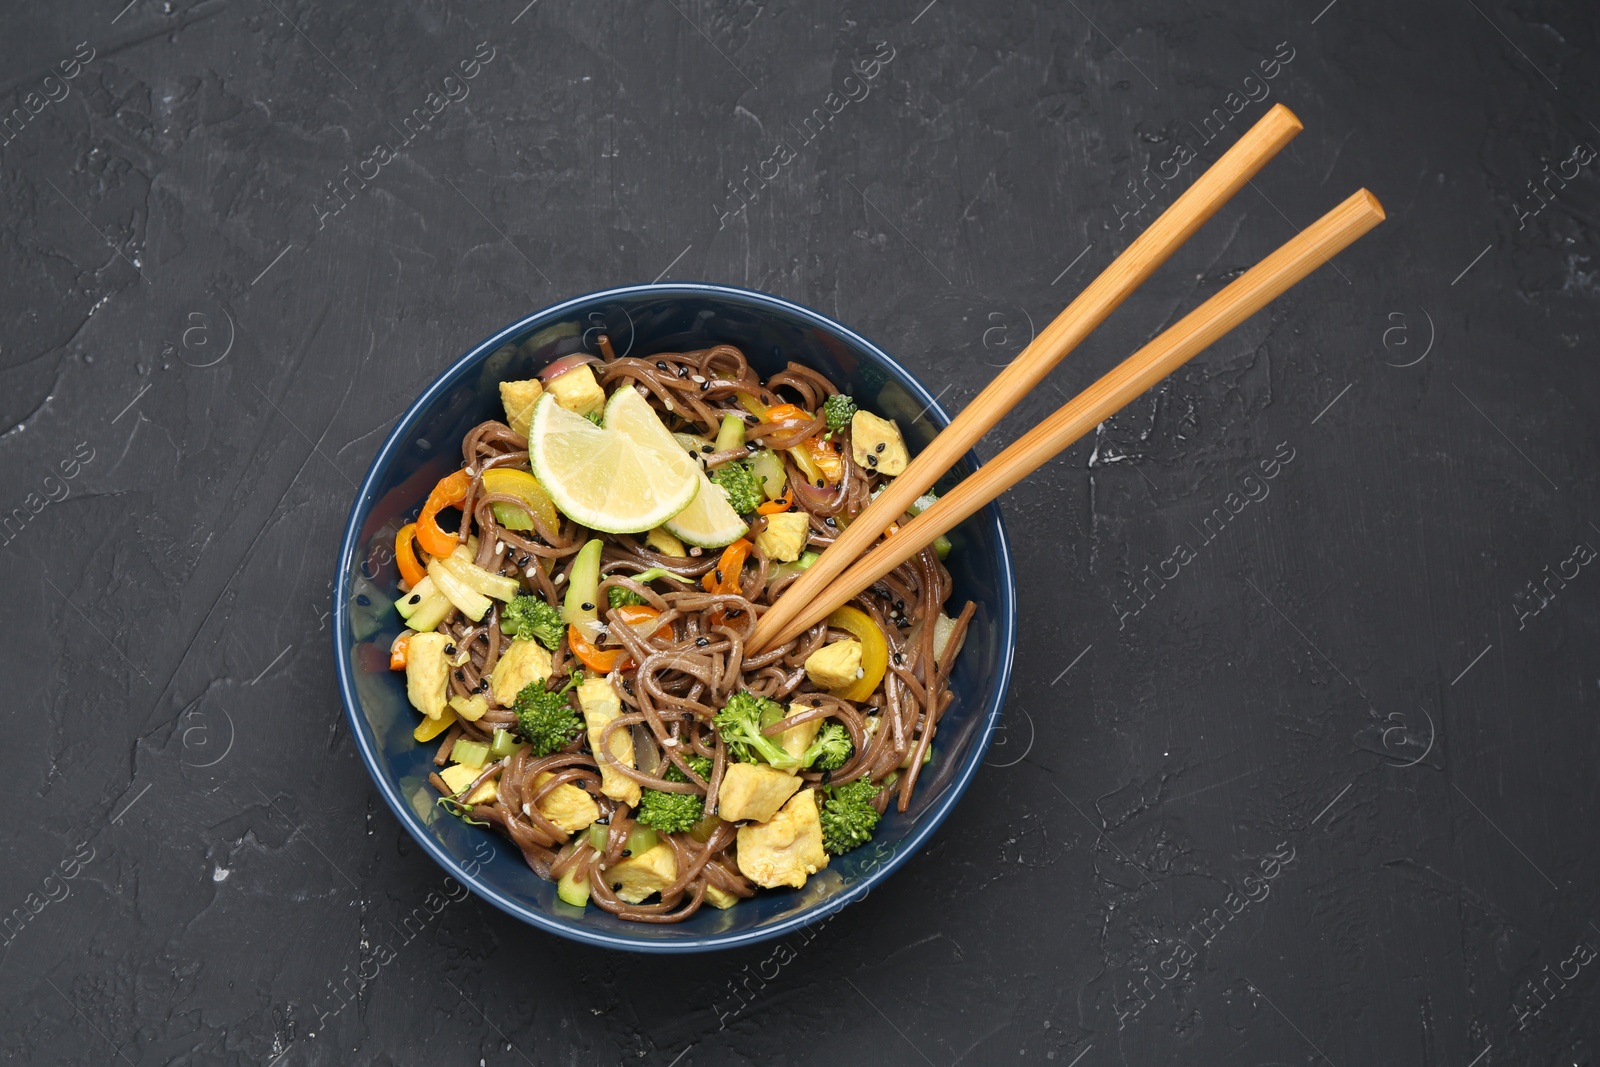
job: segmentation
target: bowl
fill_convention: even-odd
[[[914,452],[949,421],[926,388],[873,343],[819,313],[769,294],[709,284],[652,284],[612,289],[575,298],[537,312],[487,337],[448,368],[401,416],[364,477],[343,534],[335,579],[333,630],[338,681],[345,710],[364,765],[395,816],[430,856],[479,897],[527,923],[566,938],[612,949],[663,953],[709,951],[777,938],[860,900],[919,849],[950,811],[981,764],[1002,708],[1011,673],[1015,620],[1011,559],[1000,511],[993,504],[952,531],[953,604],[974,600],[978,608],[951,679],[953,697],[934,742],[935,760],[921,776],[910,809],[902,815],[891,806],[871,843],[832,861],[800,890],[766,890],[726,911],[704,907],[683,923],[662,925],[623,921],[594,906],[581,910],[558,900],[555,885],[536,876],[511,844],[492,831],[467,825],[438,808],[427,779],[435,746],[416,744],[411,733],[419,717],[406,698],[404,675],[388,669],[388,647],[402,626],[391,602],[398,595],[393,543],[397,528],[414,518],[431,485],[461,464],[460,442],[469,428],[488,418],[503,418],[497,382],[532,377],[544,364],[575,351],[597,352],[597,337],[608,333],[618,356],[698,349],[725,342],[739,346],[763,378],[792,360],[815,368],[849,390],[871,410],[896,418]],[[971,454],[940,485],[951,485],[977,467]]]

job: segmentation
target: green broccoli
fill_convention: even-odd
[[[863,844],[872,837],[880,817],[872,802],[882,790],[865,778],[827,789],[828,798],[824,801],[820,815],[824,848],[833,855],[841,855]]]
[[[558,691],[548,689],[543,679],[529,683],[516,696],[514,706],[519,733],[531,744],[533,756],[544,756],[569,744],[582,732],[583,724],[567,697],[568,691],[583,681],[583,672],[574,672],[564,688]]]
[[[742,515],[752,512],[766,500],[762,479],[755,474],[747,463],[739,461],[730,461],[717,468],[711,475],[711,481],[723,488],[734,511]]]
[[[741,762],[763,761],[779,769],[792,770],[803,766],[802,759],[783,749],[776,739],[763,734],[762,729],[784,717],[784,708],[775,702],[755,695],[745,689],[735,694],[713,720],[732,757]]]
[[[597,426],[603,426],[603,409],[597,409],[587,413],[583,416]]]
[[[619,586],[608,587],[607,593],[610,607],[615,608],[631,605],[646,605],[648,602],[645,597],[625,587]]]
[[[502,610],[500,622],[502,632],[521,639],[537,639],[539,643],[551,651],[555,650],[565,632],[565,626],[559,610],[536,595],[520,594],[513,597]]]
[[[704,817],[704,797],[698,794],[665,792],[646,788],[642,792],[640,803],[635,815],[636,820],[659,831],[668,833],[687,831]],[[706,757],[690,756],[685,759],[700,778],[708,778],[712,769],[712,761]],[[687,778],[677,766],[669,763],[662,777],[673,782],[688,782]]]
[[[857,405],[851,396],[842,393],[829,396],[824,404],[823,410],[830,433],[840,432],[850,422],[857,409]]]
[[[802,765],[820,770],[831,771],[841,768],[852,754],[854,747],[847,729],[841,723],[831,722],[824,725],[801,758]]]

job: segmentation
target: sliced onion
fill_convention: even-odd
[[[631,727],[632,739],[635,752],[635,761],[636,769],[643,773],[658,777],[664,761],[660,750],[648,725],[643,723],[636,723]]]
[[[547,383],[560,375],[581,365],[601,362],[598,358],[589,354],[580,352],[561,357],[554,361],[539,372],[539,376],[542,381]]]

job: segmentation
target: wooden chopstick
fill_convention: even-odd
[[[874,544],[879,532],[894,522],[1032,389],[1139,285],[1303,128],[1293,111],[1278,103],[1213,164],[1032,341],[878,496],[762,616],[746,647],[751,653],[770,646],[778,632],[792,632],[792,620],[835,578]]]
[[[896,532],[810,600],[800,605],[776,636],[775,644],[797,636],[918,552],[1106,420],[1381,222],[1386,215],[1376,197],[1362,188],[1090,386]],[[875,536],[880,528],[868,527]]]

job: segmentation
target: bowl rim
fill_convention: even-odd
[[[508,339],[579,307],[636,296],[723,297],[761,306],[804,321],[865,352],[925,404],[937,422],[948,423],[948,416],[920,380],[872,341],[821,312],[770,293],[733,286],[701,282],[672,282],[627,285],[585,293],[544,307],[490,334],[445,368],[401,413],[373,458],[355,496],[341,537],[334,578],[332,637],[337,682],[348,725],[368,775],[403,827],[431,858],[483,900],[525,923],[566,939],[603,948],[651,954],[674,954],[722,950],[769,941],[822,920],[861,899],[914,855],[946,819],[982,765],[1009,691],[1015,650],[1016,625],[1015,580],[1005,520],[994,502],[978,513],[995,523],[998,535],[1000,655],[997,684],[979,730],[944,796],[932,805],[887,860],[848,889],[785,918],[750,930],[669,941],[651,941],[585,928],[520,904],[466,869],[430,837],[387,774],[380,773],[375,741],[364,719],[344,639],[349,630],[350,562],[355,558],[360,529],[377,480],[397,458],[397,450],[419,415]]]

